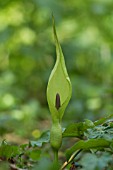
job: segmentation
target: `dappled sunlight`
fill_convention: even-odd
[[[3,103],[4,107],[8,107],[14,105],[15,104],[15,100],[13,96],[10,94],[5,94],[2,98],[2,105]]]
[[[86,105],[89,110],[93,110],[98,109],[101,107],[101,99],[99,98],[91,98],[93,99],[89,99],[86,101]]]
[[[32,44],[35,40],[36,38],[35,31],[34,33],[31,29],[27,28],[22,28],[24,29],[19,30],[18,34],[16,35],[15,36],[15,40],[17,35],[17,37],[18,37],[17,42],[22,43],[28,45]]]
[[[84,49],[85,46],[85,48],[94,44],[95,44],[99,45],[97,44],[101,42],[101,38],[99,37],[99,33],[97,29],[98,28],[93,27],[89,27],[84,30],[83,31],[78,40],[78,44],[79,42],[81,47],[82,45]]]
[[[32,131],[32,135],[34,138],[38,138],[42,135],[41,134],[40,130],[36,129]]]
[[[9,26],[11,25],[13,26],[17,26],[21,25],[24,21],[24,16],[22,12],[22,6],[21,6],[22,4],[12,2],[10,6],[8,6],[0,11],[0,31],[4,30],[5,29]]]

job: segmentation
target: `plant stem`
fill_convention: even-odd
[[[58,150],[54,150],[54,160],[57,164],[58,162]]]
[[[68,161],[64,162],[64,163],[61,168],[60,170],[64,170],[67,165],[72,162],[77,155],[83,150],[81,149],[77,151],[73,154],[72,155]]]

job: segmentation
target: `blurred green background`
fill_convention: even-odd
[[[111,0],[64,0],[30,0],[32,1],[24,0],[5,0],[0,2],[0,138],[3,139],[14,142],[22,143],[30,139],[37,139],[43,131],[49,129],[51,125],[51,119],[46,100],[46,88],[49,76],[55,62],[55,49],[52,28],[52,23],[51,14],[54,14],[58,36],[65,56],[66,64],[73,88],[73,92],[71,100],[63,119],[63,126],[65,126],[71,122],[83,121],[85,119],[95,120],[113,112],[113,33],[112,25],[113,21],[113,1]]]

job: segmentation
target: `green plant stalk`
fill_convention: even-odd
[[[61,146],[62,142],[62,128],[59,122],[60,121],[55,121],[57,122],[53,122],[52,125],[50,133],[50,143],[54,152],[54,157],[55,161],[59,162],[58,161],[58,152]]]
[[[58,163],[58,153],[60,146],[61,148],[62,140],[62,136],[61,134],[60,136],[61,132],[57,133],[59,132],[55,130],[57,130],[56,127],[54,129],[54,124],[53,124],[51,129],[50,138],[51,147],[52,147],[54,155],[54,162],[57,163]]]
[[[55,163],[58,163],[58,150],[54,150],[54,159]]]
[[[71,156],[74,157],[72,156],[77,150],[81,150],[81,149],[85,150],[96,149],[109,148],[111,143],[112,142],[105,139],[100,138],[98,139],[90,139],[86,141],[82,140],[81,140],[74,144],[71,148],[66,151],[66,156],[68,161],[69,160]]]
[[[64,162],[64,163],[61,168],[60,170],[64,170],[67,166],[67,165],[71,163],[74,159],[82,150],[81,148],[80,150],[78,150],[72,155],[68,161]]]

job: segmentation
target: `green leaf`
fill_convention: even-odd
[[[107,124],[109,125],[105,124],[105,127],[104,125],[102,126],[103,125],[96,126],[90,129],[86,129],[88,130],[83,134],[89,139],[92,139],[90,138],[94,139],[97,138],[95,139],[100,138],[101,138],[111,141],[113,140],[113,126],[112,128],[111,124]]]
[[[82,138],[80,137],[84,136],[84,132],[89,128],[95,127],[94,126],[93,122],[87,119],[86,118],[85,122],[74,123],[69,125],[65,130],[63,133],[63,137],[77,137]]]
[[[42,147],[42,146],[44,143],[48,143],[50,140],[50,131],[48,131],[44,132],[41,136],[40,139],[39,139],[36,141],[30,141],[29,144],[30,146],[35,147],[35,146]]]
[[[108,164],[111,163],[112,163],[112,158],[110,154],[105,152],[106,153],[101,154],[103,155],[98,155],[90,153],[88,153],[84,154],[82,158],[79,162],[82,167],[83,167],[82,170],[97,170],[95,169],[101,170],[106,169],[107,166],[108,168]]]
[[[80,137],[81,138],[83,136],[84,132],[84,125],[81,121],[80,123],[74,123],[68,126],[63,133],[63,137]]]
[[[91,120],[87,119],[86,118],[84,124],[86,128],[93,128],[95,126],[93,122]]]
[[[63,116],[65,110],[71,97],[72,89],[71,84],[67,71],[65,64],[64,58],[61,47],[58,40],[56,32],[55,25],[54,16],[53,18],[53,29],[55,41],[56,47],[56,51],[57,57],[55,65],[52,71],[48,82],[47,91],[47,99],[50,111],[52,116],[52,121],[61,120]],[[56,105],[57,99],[55,98],[58,98],[58,108]]]
[[[6,157],[4,158],[8,159],[17,155],[21,153],[18,146],[5,144],[2,144],[0,147],[0,157]]]
[[[105,122],[113,117],[113,114],[111,114],[107,116],[96,121],[94,123],[95,126],[105,123]]]
[[[28,155],[31,159],[35,161],[39,160],[41,152],[41,150],[37,149],[35,150],[31,150],[28,154]]]
[[[113,143],[109,141],[104,139],[92,139],[85,141],[81,140],[73,145],[71,148],[66,151],[66,156],[68,160],[71,156],[71,155],[75,153],[76,155],[76,151],[84,149],[83,150],[97,149],[102,148],[100,149],[104,148],[102,149],[107,148],[109,148],[111,143]]]
[[[95,154],[87,153],[84,155],[83,155],[82,159],[80,161],[80,165],[83,167],[82,170],[95,170],[97,166],[97,163],[98,159],[96,155]],[[89,165],[90,165],[90,166],[89,167]]]
[[[32,170],[59,170],[60,168],[58,163],[53,161],[53,162],[49,159],[45,157],[42,157],[38,163],[38,164],[35,165]]]

